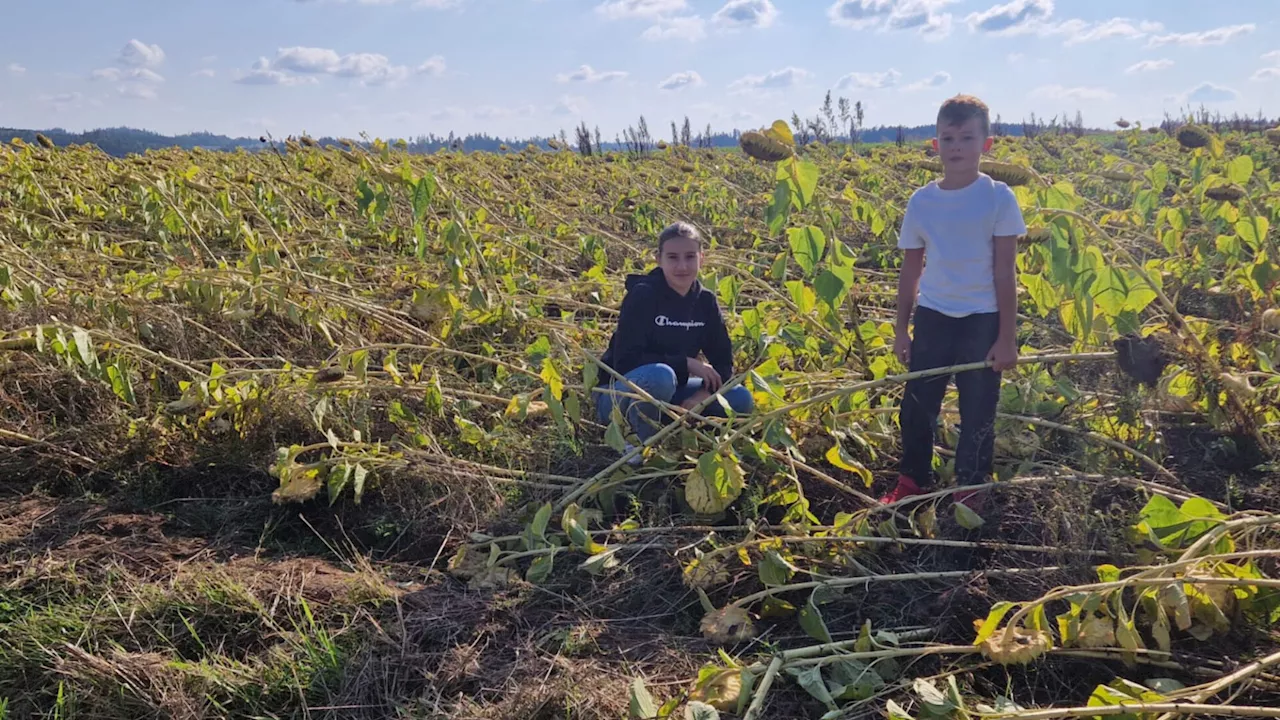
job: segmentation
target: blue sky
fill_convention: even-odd
[[[1189,103],[1225,112],[1280,114],[1280,1],[1128,0],[717,0],[113,0],[23,0],[7,3],[5,40],[0,46],[0,126],[86,128],[126,125],[170,133],[203,130],[236,135],[283,134],[403,136],[479,131],[502,135],[547,134],[585,121],[609,138],[643,114],[655,135],[668,135],[670,121],[689,117],[695,128],[742,129],[816,111],[826,91],[865,103],[867,124],[928,124],[940,100],[962,91],[980,95],[1006,120],[1080,110],[1089,125],[1107,125],[1119,117],[1151,123]]]

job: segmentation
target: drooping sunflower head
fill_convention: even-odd
[[[1210,143],[1211,137],[1208,131],[1201,127],[1193,125],[1185,125],[1177,131],[1176,137],[1179,144],[1188,149],[1193,149],[1207,146]]]
[[[1209,188],[1205,190],[1205,196],[1211,199],[1219,201],[1230,202],[1238,201],[1245,196],[1245,190],[1237,185],[1222,185]]]
[[[1029,168],[1011,163],[992,161],[981,161],[979,170],[997,181],[1002,182],[1012,187],[1030,184],[1035,178],[1034,174]]]
[[[758,160],[769,162],[777,162],[791,157],[794,153],[793,148],[758,131],[747,131],[740,136],[740,146],[747,155]]]

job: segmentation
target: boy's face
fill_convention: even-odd
[[[933,142],[934,148],[937,152],[945,170],[950,171],[972,171],[979,166],[982,154],[990,150],[993,140],[982,132],[981,118],[973,117],[960,124],[951,124],[939,125],[937,135]]]
[[[683,237],[675,237],[666,241],[660,251],[658,261],[668,284],[681,295],[690,289],[700,270],[702,259],[702,252],[698,241]]]

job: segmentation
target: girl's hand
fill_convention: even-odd
[[[691,357],[687,359],[687,368],[689,376],[701,378],[703,382],[703,389],[711,393],[718,391],[723,381],[716,370],[708,364],[695,358]]]
[[[681,407],[687,410],[691,410],[712,395],[710,393],[704,390],[699,390],[681,403]]]

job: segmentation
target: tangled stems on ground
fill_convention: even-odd
[[[578,157],[564,150],[415,156],[378,141],[341,148],[292,143],[270,153],[161,152],[114,161],[89,148],[0,145],[0,462],[21,491],[87,494],[172,510],[188,524],[256,537],[298,524],[330,554],[350,541],[389,555],[415,548],[395,569],[429,585],[441,608],[488,608],[450,618],[428,609],[415,618],[343,605],[305,632],[352,642],[290,646],[292,668],[261,658],[253,631],[222,636],[251,667],[289,670],[311,692],[273,692],[273,715],[338,705],[381,717],[426,692],[380,647],[433,668],[456,701],[424,700],[439,715],[537,717],[517,696],[576,706],[581,717],[619,717],[627,689],[602,678],[657,676],[668,717],[694,702],[723,703],[725,657],[749,669],[757,685],[728,711],[791,716],[865,712],[891,700],[924,706],[940,697],[916,680],[960,675],[965,712],[1007,690],[1021,707],[1076,706],[1140,666],[1185,678],[1234,672],[1208,656],[1269,652],[1275,545],[1266,525],[1232,525],[1244,512],[1277,513],[1267,447],[1279,429],[1275,297],[1276,147],[1257,133],[1183,150],[1173,138],[1122,133],[1107,138],[1002,139],[991,152],[1032,226],[1019,254],[1021,364],[1007,374],[997,425],[1002,437],[991,509],[975,518],[952,509],[952,412],[940,424],[938,490],[888,507],[874,501],[897,461],[895,409],[908,374],[891,356],[896,227],[910,192],[934,176],[917,147],[797,147],[768,161],[674,145],[655,154]],[[693,220],[711,240],[703,283],[717,294],[731,327],[739,384],[753,393],[759,413],[725,420],[665,405],[666,427],[647,445],[591,412],[597,379],[617,376],[596,361],[614,323],[624,275],[648,267],[654,233],[674,218]],[[26,623],[6,638],[40,698],[56,698],[59,681],[92,702],[117,669],[144,700],[113,716],[135,716],[178,694],[162,660],[227,664],[170,642],[129,643],[97,621],[82,650],[26,651],[47,645],[43,626]],[[491,627],[505,627],[520,658],[599,664],[552,687],[600,687],[591,697],[546,696],[548,670],[486,655],[475,672],[490,680],[467,686],[413,653],[447,634],[452,667],[466,668]],[[1003,602],[1017,629],[995,627],[990,637],[1028,640],[1009,651],[1038,651],[1039,631],[1059,632],[1035,666],[1065,676],[1050,689],[983,655],[971,625]],[[733,610],[729,644],[690,638],[714,608]],[[1098,693],[1097,708],[1116,692],[1156,707],[1174,694],[1122,685]],[[59,618],[98,617],[75,592],[54,602]],[[1,599],[25,613],[47,600],[26,584]],[[1208,526],[1224,527],[1184,566],[1171,565]],[[333,618],[375,614],[370,639]],[[795,654],[798,635],[833,647],[814,656]],[[867,647],[836,645],[868,620]],[[564,647],[545,657],[540,638],[564,634]],[[333,657],[359,657],[358,670],[334,669]],[[598,641],[610,650],[582,661],[583,648]],[[181,615],[204,634],[200,608]],[[1169,624],[1170,653],[1163,653],[1162,607]],[[1153,636],[1132,644],[1128,623]]]

